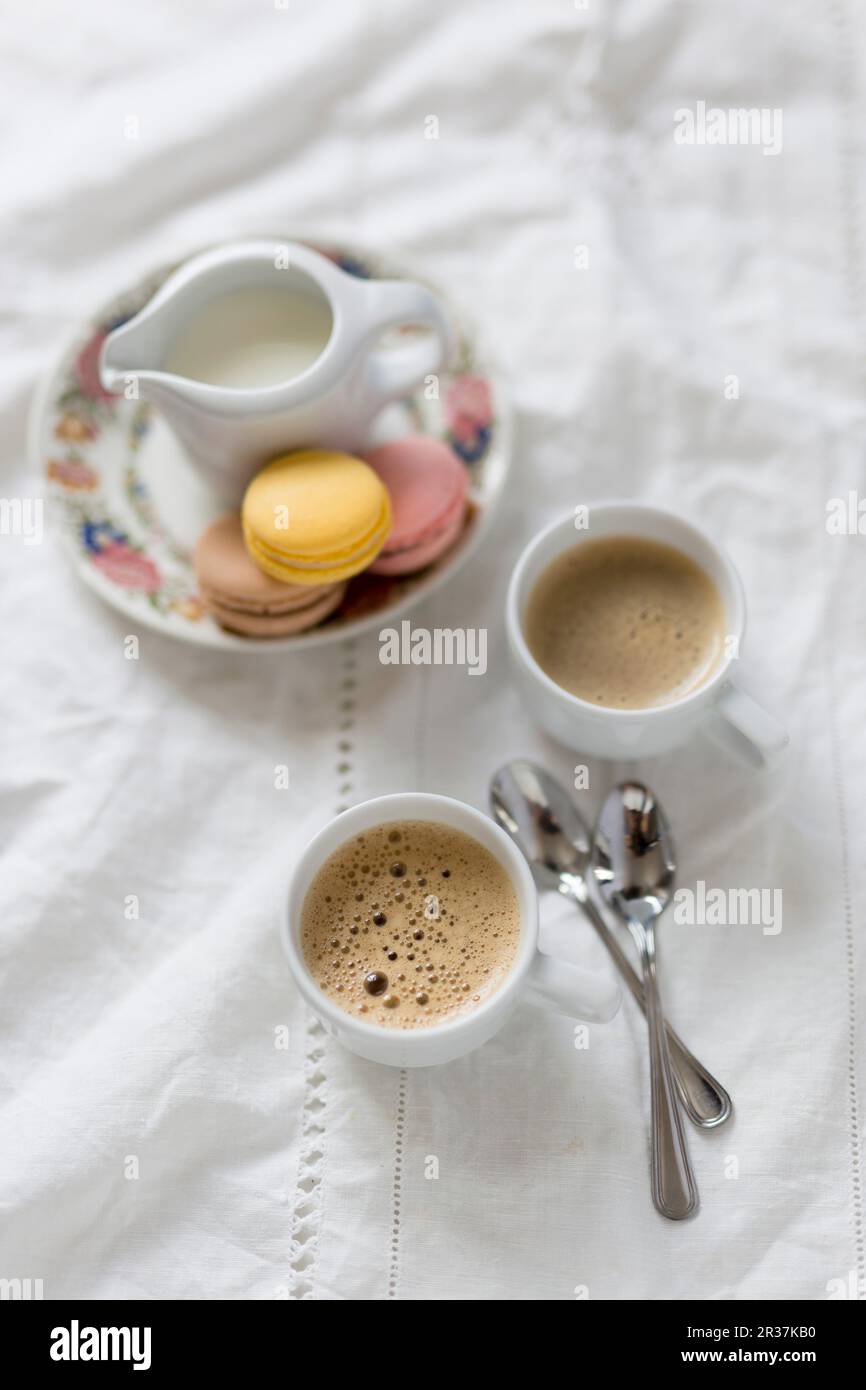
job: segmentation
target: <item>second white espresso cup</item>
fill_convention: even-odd
[[[586,526],[576,530],[574,517],[570,515],[544,529],[525,547],[512,575],[507,600],[506,619],[510,653],[517,683],[527,707],[545,731],[572,749],[602,758],[632,759],[663,754],[682,744],[702,726],[723,746],[755,766],[766,766],[786,747],[789,738],[779,723],[734,682],[733,669],[745,632],[746,609],[741,579],[729,558],[702,529],[673,512],[643,504],[608,502],[590,506]],[[610,708],[585,701],[554,682],[534,660],[524,636],[524,619],[529,596],[542,571],[561,553],[590,540],[610,536],[628,536],[665,543],[686,554],[706,572],[719,590],[726,614],[725,654],[718,668],[702,685],[670,703],[643,709]]]
[[[326,826],[302,852],[290,882],[280,932],[289,967],[303,997],[329,1033],[353,1052],[371,1061],[403,1067],[432,1065],[452,1061],[484,1043],[503,1025],[522,997],[572,1018],[605,1022],[615,1015],[620,1003],[620,989],[609,976],[587,972],[538,950],[539,925],[537,891],[527,862],[505,833],[484,814],[457,800],[432,794],[406,793],[375,798],[345,811]],[[426,821],[445,825],[467,834],[493,854],[505,870],[517,896],[522,926],[516,959],[503,982],[477,1006],[443,1023],[411,1030],[382,1027],[344,1011],[321,990],[307,967],[300,938],[302,905],[313,880],[331,854],[355,836],[382,824],[403,821]]]

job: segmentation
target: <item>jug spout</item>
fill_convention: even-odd
[[[102,346],[99,363],[99,372],[102,383],[107,391],[120,392],[131,378],[136,378],[143,373],[160,369],[162,353],[164,349],[157,326],[140,314],[130,321],[113,330],[107,337]]]

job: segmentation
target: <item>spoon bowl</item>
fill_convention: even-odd
[[[529,862],[539,889],[564,892],[571,897],[578,883],[583,884],[590,857],[590,839],[588,829],[564,788],[541,768],[526,760],[514,760],[498,771],[491,781],[490,800],[494,818],[520,848]]]
[[[673,895],[675,876],[675,855],[671,831],[663,811],[649,788],[637,782],[626,782],[607,798],[600,817],[593,845],[593,869],[603,897],[627,920],[644,924],[660,917]]]

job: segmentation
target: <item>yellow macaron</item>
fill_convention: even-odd
[[[264,468],[249,484],[241,506],[244,540],[251,557],[264,572],[286,583],[319,585],[344,581],[368,567],[378,555],[390,531],[392,522],[389,493],[374,471],[364,461],[347,454],[324,450],[305,450],[279,457]]]

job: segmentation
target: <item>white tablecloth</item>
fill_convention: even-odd
[[[60,5],[59,0],[7,12],[2,147],[2,492],[12,498],[39,488],[24,460],[27,399],[62,335],[109,293],[151,266],[206,241],[301,222],[420,261],[482,325],[511,378],[519,425],[513,483],[485,551],[423,611],[426,625],[488,627],[489,673],[380,666],[375,636],[305,658],[248,659],[191,649],[142,631],[140,661],[123,659],[127,624],[76,583],[55,544],[0,538],[5,746],[0,771],[3,958],[0,1277],[43,1279],[44,1296],[370,1299],[829,1298],[865,1276],[861,1159],[863,1043],[864,538],[827,534],[826,501],[863,487],[863,9],[853,4],[569,0],[243,4],[239,2]],[[603,495],[674,504],[710,525],[741,567],[751,606],[742,677],[791,728],[791,756],[763,778],[731,764],[707,742],[644,769],[676,826],[682,885],[783,888],[784,928],[663,926],[666,999],[679,1030],[733,1092],[737,1116],[719,1133],[689,1133],[703,1209],[688,1225],[665,1224],[649,1202],[644,1024],[630,1002],[579,1051],[568,1022],[523,1009],[487,1047],[451,1067],[406,1073],[361,1062],[321,1035],[292,988],[277,945],[276,911],[296,850],[344,801],[418,787],[485,804],[489,773],[510,755],[534,754],[567,779],[576,759],[535,732],[509,684],[502,629],[503,591],[520,546],[547,519]],[[678,145],[675,112],[698,104],[782,110],[784,147]],[[623,768],[592,762],[583,804],[590,817]],[[604,969],[601,947],[581,929],[580,959]],[[290,765],[291,790],[273,788],[277,763]],[[439,140],[424,139],[427,116],[438,116]]]

